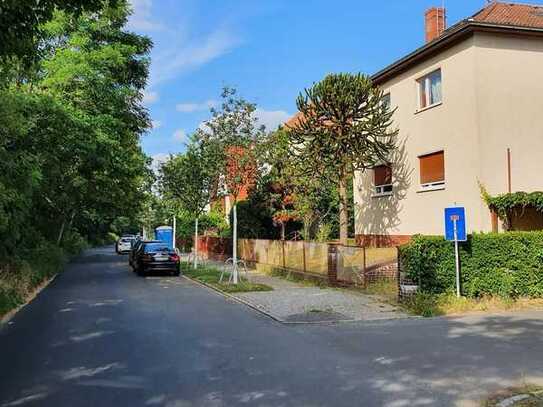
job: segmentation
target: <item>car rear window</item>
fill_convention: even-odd
[[[147,253],[163,251],[170,251],[169,246],[163,243],[149,243],[151,244],[146,244],[144,248],[144,252]]]
[[[122,237],[121,242],[128,243],[126,242],[131,242],[135,239],[131,238],[123,238]]]

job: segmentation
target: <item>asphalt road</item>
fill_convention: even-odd
[[[182,278],[140,278],[129,272],[125,257],[117,256],[110,249],[92,250],[73,263],[33,301],[0,329],[0,406],[156,406],[177,407],[200,406],[430,406],[475,405],[487,391],[522,382],[543,383],[543,313],[531,313],[427,320],[417,319],[318,326],[286,326]]]

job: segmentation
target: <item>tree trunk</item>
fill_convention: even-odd
[[[61,242],[63,237],[66,221],[65,217],[62,222],[61,226],[57,239],[57,246],[60,245]]]
[[[193,265],[194,263],[194,269],[197,269],[198,265],[198,217],[196,217],[195,224],[195,231],[194,250],[194,260]]]
[[[285,234],[286,234],[285,232],[286,226],[284,222],[281,222],[281,240],[285,241]]]
[[[342,245],[346,245],[348,238],[348,208],[347,185],[347,178],[344,173],[340,178],[339,185],[339,213],[340,233],[339,240]]]

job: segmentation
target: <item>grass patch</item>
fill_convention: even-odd
[[[183,273],[187,276],[203,283],[208,284],[223,291],[228,293],[272,291],[273,288],[264,284],[253,283],[241,276],[238,284],[237,285],[226,283],[219,283],[221,271],[214,267],[204,266],[200,266],[196,269],[187,264],[182,264]]]
[[[453,293],[436,294],[432,294],[420,292],[414,295],[402,304],[409,312],[426,317],[445,315],[463,314],[473,312],[495,312],[534,309],[538,309],[543,308],[543,299],[522,298],[516,299],[487,296],[479,298],[471,298],[463,297],[457,298]]]
[[[360,289],[365,294],[382,296],[383,297],[390,301],[397,301],[398,293],[398,285],[396,281],[392,280],[382,280],[368,284],[365,288]]]
[[[485,401],[482,404],[483,407],[494,407],[503,401],[515,397],[524,398],[521,400],[516,401],[513,405],[516,407],[543,407],[543,387],[527,384],[520,387],[510,388],[501,391],[491,396]]]
[[[292,282],[308,286],[323,288],[327,288],[329,286],[325,280],[310,276],[306,276],[286,270],[279,268],[273,268],[269,274],[270,276],[274,277],[278,277],[286,280]]]

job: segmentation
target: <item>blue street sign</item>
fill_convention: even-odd
[[[456,223],[456,229],[457,241],[467,241],[466,226],[465,211],[464,207],[452,207],[448,208],[445,208],[445,239],[449,241],[455,241],[455,234],[454,232]]]

